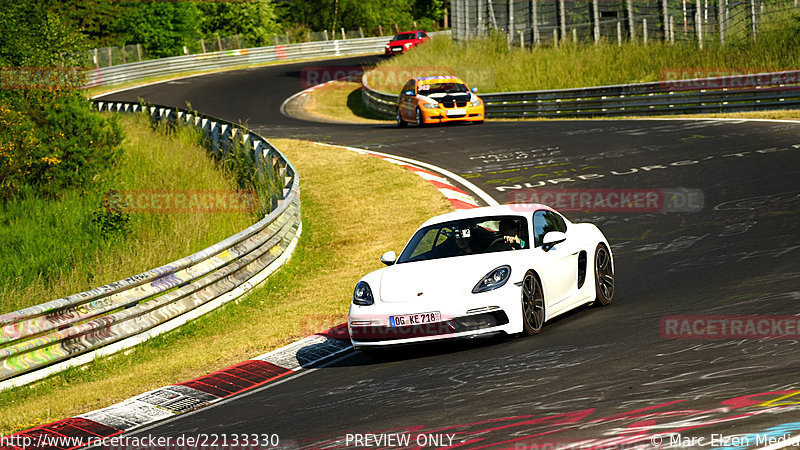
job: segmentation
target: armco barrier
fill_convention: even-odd
[[[479,94],[484,101],[487,118],[595,117],[713,113],[794,108],[800,107],[800,71],[779,72],[697,79],[571,89]],[[362,77],[362,98],[367,107],[376,112],[395,116],[398,95],[378,91],[368,86],[369,72]]]
[[[220,299],[230,300],[250,288],[283,262],[300,234],[300,216],[299,177],[289,161],[265,139],[238,125],[185,110],[156,106],[143,106],[132,103],[94,101],[100,111],[137,112],[146,111],[155,120],[178,121],[193,125],[201,129],[214,149],[224,151],[233,144],[244,145],[252,154],[259,167],[278,180],[279,187],[277,207],[261,220],[244,230],[206,249],[171,263],[111,284],[0,316],[0,381],[0,390],[29,382],[54,372],[51,365],[67,360],[67,364],[60,363],[62,371],[79,355],[101,350],[114,343],[116,351],[140,343],[142,333],[152,335],[174,328],[191,317],[221,304]]]
[[[126,82],[141,80],[146,78],[172,75],[196,71],[212,71],[244,66],[286,61],[319,58],[325,58],[381,52],[391,37],[374,37],[292,44],[181,56],[131,63],[92,70],[88,72],[87,87],[106,86]]]

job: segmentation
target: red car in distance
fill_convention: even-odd
[[[409,49],[421,44],[430,39],[428,35],[423,31],[417,30],[415,31],[408,31],[399,33],[395,36],[392,39],[389,43],[385,45],[385,56],[389,56],[403,53]]]

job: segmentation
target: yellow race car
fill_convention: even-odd
[[[476,88],[469,89],[461,79],[453,76],[441,75],[443,76],[429,76],[411,79],[404,86],[398,100],[396,118],[398,127],[404,127],[409,123],[414,123],[420,127],[428,124],[460,121],[465,122],[483,123],[485,117],[484,102],[475,94]]]

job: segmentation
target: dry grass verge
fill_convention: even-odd
[[[303,234],[297,249],[289,262],[258,288],[235,304],[231,303],[181,328],[121,354],[100,360],[81,369],[70,370],[33,385],[0,393],[0,435],[41,423],[45,423],[107,406],[151,389],[187,380],[242,361],[344,321],[355,283],[365,272],[382,267],[378,257],[384,250],[399,250],[411,233],[427,218],[453,209],[436,189],[415,174],[379,159],[299,141],[273,140],[300,172],[303,222]]]

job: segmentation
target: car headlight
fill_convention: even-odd
[[[374,298],[370,287],[365,281],[361,281],[357,283],[357,284],[353,294],[353,303],[357,305],[364,306],[374,305]]]
[[[471,99],[470,106],[476,107],[474,106],[480,106],[482,102],[480,98],[476,97],[472,100]]]
[[[509,265],[503,265],[492,270],[479,281],[472,290],[472,293],[479,293],[493,290],[503,286],[507,282],[510,277],[511,269]]]
[[[435,109],[439,108],[439,104],[437,103],[424,103],[421,105],[425,108],[430,109]]]

